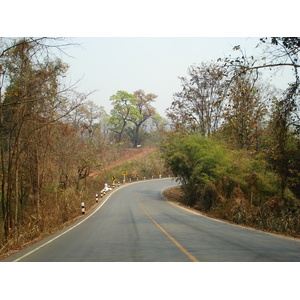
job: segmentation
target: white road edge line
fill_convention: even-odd
[[[196,212],[194,211],[181,206],[182,205],[177,204],[166,199],[163,195],[164,190],[162,190],[161,193],[161,197],[167,201],[174,206],[193,214],[197,215],[201,217],[207,218],[216,222],[218,222],[226,224],[233,226],[239,227],[245,229],[251,230],[252,231],[264,233],[270,235],[274,237],[274,236],[279,238],[291,240],[295,241],[300,242],[300,239],[292,237],[286,236],[279,234],[269,232],[258,229],[253,228],[237,224],[235,224],[217,219],[201,214],[201,212]]]
[[[55,240],[59,238],[78,226],[87,220],[97,212],[107,201],[110,197],[112,195],[117,191],[127,186],[126,184],[112,191],[107,197],[91,214],[86,217],[81,221],[67,230],[57,236],[53,238],[47,242],[29,252],[18,258],[14,260],[13,261],[13,262],[17,262],[30,255],[40,249],[49,244]],[[129,185],[145,182],[143,181],[139,181],[137,182],[133,182]],[[159,179],[147,180],[148,181],[159,180],[166,179],[170,179],[168,178],[161,178],[163,179]]]
[[[97,212],[107,201],[110,197],[112,195],[117,191],[122,188],[126,186],[127,185],[124,185],[113,191],[107,197],[91,214],[86,217],[81,221],[67,230],[57,236],[45,243],[29,252],[25,254],[19,258],[13,261],[13,262],[17,262],[30,255],[40,249],[54,241],[78,226],[87,220]]]

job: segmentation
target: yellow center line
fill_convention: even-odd
[[[158,224],[146,210],[143,206],[139,199],[138,198],[138,202],[140,206],[144,212],[153,222],[173,243],[190,259],[194,262],[200,262],[190,253],[174,238],[160,225]]]

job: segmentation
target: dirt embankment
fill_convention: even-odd
[[[143,147],[139,148],[129,148],[122,150],[118,153],[117,158],[113,160],[111,159],[104,159],[104,163],[103,168],[105,170],[109,170],[123,164],[127,161],[127,162],[131,161],[138,160],[153,152],[158,150],[158,147]],[[94,177],[98,175],[103,171],[101,170],[102,171],[96,170],[95,171],[91,171],[89,177]]]
[[[180,186],[176,187],[172,187],[165,190],[164,189],[163,195],[167,200],[173,202],[178,203],[182,202],[180,200],[182,199],[183,193]]]

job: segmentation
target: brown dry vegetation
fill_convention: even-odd
[[[112,152],[108,152],[106,156],[102,158],[104,162],[102,170],[92,170],[89,176],[80,182],[79,191],[69,188],[65,190],[57,189],[56,192],[53,190],[47,190],[47,201],[41,202],[40,210],[41,216],[39,222],[36,219],[34,213],[27,212],[24,217],[27,221],[14,232],[7,241],[0,246],[0,260],[15,252],[34,243],[59,230],[71,224],[82,217],[81,208],[81,202],[85,202],[86,214],[95,207],[95,194],[100,192],[107,180],[107,174],[110,170],[123,165],[128,162],[141,161],[146,157],[157,150],[157,147],[147,147],[145,148],[133,148],[123,149],[119,151]],[[105,197],[99,199],[99,204]]]
[[[295,238],[300,238],[300,235],[296,234],[291,234],[280,232],[273,230],[269,230],[265,228],[255,226],[254,224],[250,225],[251,224],[242,224],[239,222],[235,222],[225,217],[222,217],[219,211],[215,211],[205,212],[201,211],[195,207],[191,207],[186,204],[184,193],[180,185],[176,187],[172,187],[167,189],[163,191],[163,196],[166,200],[171,202],[177,205],[184,207],[184,208],[212,218],[222,220],[222,221],[234,224],[239,224],[237,225],[264,231],[287,236],[291,236]],[[239,196],[239,192],[237,192],[235,200],[232,205],[236,208],[242,210],[241,206],[245,208],[245,201],[243,197]],[[275,209],[277,204],[276,199],[272,199],[266,204],[271,211]]]
[[[111,151],[105,155],[104,159],[103,164],[102,170],[95,170],[91,171],[89,175],[91,178],[95,178],[95,177],[100,175],[104,171],[108,171],[114,168],[122,165],[126,162],[130,162],[136,160],[142,159],[143,158],[147,155],[158,150],[158,147],[144,147],[140,148],[130,148],[124,149],[117,151]]]

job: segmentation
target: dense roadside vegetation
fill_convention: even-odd
[[[127,150],[139,144],[156,146],[165,130],[164,120],[156,112],[151,104],[157,96],[153,94],[146,94],[142,89],[131,94],[120,90],[110,98],[114,107],[110,114],[88,99],[90,95],[77,92],[76,84],[66,85],[65,78],[69,67],[58,58],[57,54],[73,46],[67,39],[45,38],[2,38],[0,42],[0,199],[0,254],[17,247],[52,231],[73,219],[81,215],[81,202],[84,202],[87,210],[95,203],[95,193],[103,189],[104,183],[112,179],[105,175],[104,167],[122,157]],[[150,153],[147,162],[140,171],[141,175],[150,173],[149,167],[154,155]],[[92,170],[99,176],[90,176]]]
[[[218,62],[189,67],[188,77],[182,77],[182,91],[174,95],[174,100],[168,111],[168,116],[172,122],[173,130],[164,141],[162,148],[166,165],[182,183],[183,203],[215,216],[235,222],[273,231],[300,236],[300,139],[299,92],[300,82],[298,72],[298,59],[300,48],[300,38],[273,38],[271,39],[261,39],[261,46],[266,46],[262,61],[244,56],[233,58],[218,59]],[[258,69],[276,69],[288,67],[293,70],[294,77],[285,90],[281,91],[264,83]],[[237,45],[236,50],[241,50]]]
[[[220,141],[214,137],[205,137],[193,134],[172,134],[166,141],[163,147],[165,163],[181,181],[183,195],[181,199],[182,203],[216,217],[228,220],[237,223],[277,232],[299,236],[300,224],[300,203],[289,187],[285,188],[283,197],[281,197],[280,184],[280,177],[274,170],[263,155],[254,155],[242,149],[232,149],[225,143]]]

